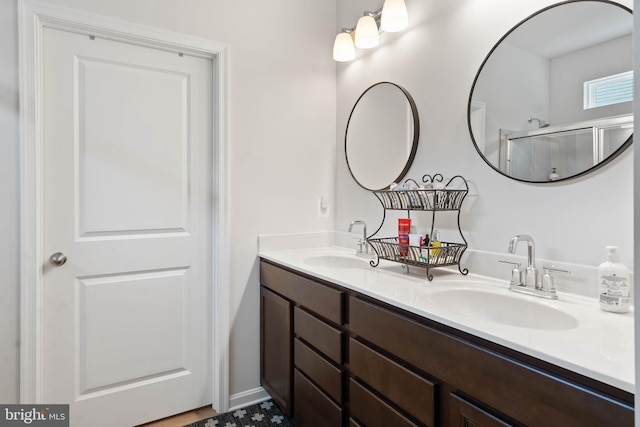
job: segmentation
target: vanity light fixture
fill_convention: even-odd
[[[356,26],[352,28],[343,28],[341,33],[336,36],[333,51],[333,57],[335,61],[344,62],[349,61],[355,58],[355,47],[362,49],[369,49],[377,46],[379,42],[379,34],[381,31],[390,32],[397,32],[405,29],[408,25],[408,14],[404,0],[385,0],[383,6],[374,12],[364,12],[363,16],[359,19]]]
[[[382,10],[381,23],[381,30],[387,32],[398,32],[405,29],[408,25],[408,14],[404,0],[385,0]]]
[[[379,13],[366,12],[358,21],[355,30],[355,46],[361,49],[369,49],[375,47],[379,44],[379,34],[378,23],[374,16],[379,15]]]
[[[355,57],[355,49],[354,42],[352,36],[353,30],[349,29],[343,29],[341,33],[336,36],[333,49],[333,57],[335,61],[344,62],[353,60]]]

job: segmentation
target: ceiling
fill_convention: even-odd
[[[525,22],[508,35],[505,41],[512,45],[550,59],[559,56],[616,38],[631,34],[633,27],[633,15],[624,8],[614,4],[595,1],[580,1],[553,7],[538,14]]]

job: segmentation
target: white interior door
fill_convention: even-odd
[[[43,293],[43,399],[45,403],[70,403],[71,426],[129,426],[211,404],[211,314],[212,128],[212,60],[47,28],[44,32],[43,133]],[[66,262],[60,266],[48,260],[55,253],[65,254]]]

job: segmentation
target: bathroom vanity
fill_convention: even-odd
[[[520,320],[526,322],[527,312],[517,304],[538,304],[534,296],[512,296],[506,288],[491,288],[480,279],[439,271],[433,282],[398,273],[399,266],[395,265],[387,271],[369,267],[367,260],[331,249],[261,253],[260,271],[261,331],[261,383],[287,416],[298,426],[521,426],[632,426],[634,418],[632,372],[625,366],[598,371],[588,365],[598,366],[598,350],[571,341],[584,332],[580,330],[589,317],[587,308],[563,317],[561,310],[540,320],[540,331],[526,327],[526,323],[493,326],[481,315],[476,319],[437,308],[439,303],[447,305],[442,295],[473,299],[476,292],[496,295],[522,311]],[[615,329],[634,322],[630,318],[611,317]],[[562,356],[563,346],[580,353],[575,360]],[[569,302],[558,301],[541,304],[551,310]],[[602,362],[617,363],[614,356],[602,355]],[[536,346],[540,352],[527,350],[527,345]],[[586,324],[587,335],[597,331]],[[481,297],[476,303],[487,305]]]

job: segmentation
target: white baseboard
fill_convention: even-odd
[[[264,401],[269,399],[270,397],[268,393],[262,387],[258,387],[253,389],[231,395],[229,405],[229,411],[233,411],[237,409]]]

